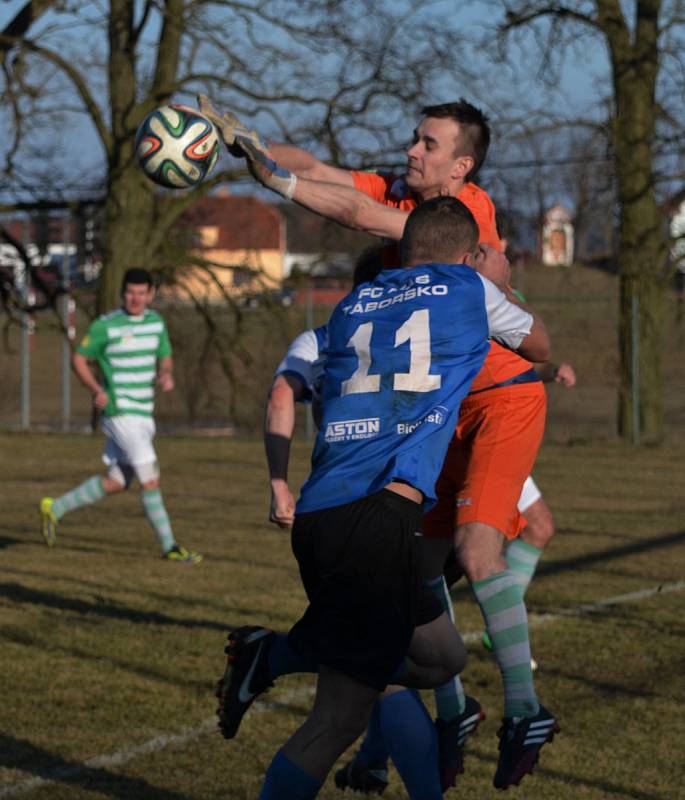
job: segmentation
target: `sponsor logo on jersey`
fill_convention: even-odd
[[[342,441],[346,441],[366,439],[376,437],[380,432],[380,418],[368,418],[364,419],[336,421],[327,423],[325,434],[325,440],[329,443]]]
[[[438,426],[442,426],[447,418],[447,409],[442,406],[437,406],[424,417],[418,420],[410,422],[401,422],[397,424],[396,431],[398,435],[407,435],[412,433],[423,424],[428,423]]]

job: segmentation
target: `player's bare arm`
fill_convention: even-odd
[[[408,212],[380,204],[365,194],[349,186],[298,178],[292,197],[296,203],[318,214],[349,228],[363,231],[375,236],[396,240],[401,239],[408,216]]]
[[[533,325],[530,333],[516,350],[519,354],[528,360],[533,362],[548,361],[551,357],[551,341],[543,321],[535,311],[518,297],[513,291],[510,286],[506,286],[503,290],[506,297],[509,302],[522,308],[528,312],[533,318]],[[544,352],[544,356],[539,355]]]
[[[312,211],[346,227],[367,232],[376,236],[399,240],[402,236],[408,212],[382,205],[350,185],[300,178],[271,160],[249,143],[241,142],[251,173],[262,185]]]
[[[535,366],[537,372],[541,380],[546,383],[558,383],[568,389],[572,388],[576,385],[577,379],[575,371],[572,365],[566,362],[563,362],[557,365],[550,362],[543,364],[539,364]]]
[[[530,361],[547,361],[551,356],[551,341],[548,333],[543,321],[537,315],[533,313],[533,323],[530,334],[527,335],[516,350],[518,354]]]
[[[158,369],[157,382],[162,391],[167,392],[171,391],[175,388],[175,383],[173,375],[173,360],[171,356],[166,356],[160,360]]]
[[[274,380],[267,402],[264,424],[264,443],[269,473],[271,493],[271,506],[269,520],[282,528],[289,528],[294,521],[295,501],[288,484],[288,470],[290,447],[293,435],[295,422],[295,403],[303,397],[305,388],[301,381],[292,375],[280,374]]]
[[[97,408],[102,410],[108,405],[108,396],[104,389],[97,380],[90,366],[86,357],[79,353],[72,354],[72,367],[79,380],[91,393],[93,397],[93,405]]]
[[[544,323],[536,313],[528,308],[522,309],[521,304],[510,291],[502,291],[488,279],[481,275],[485,289],[486,303],[491,338],[525,358],[533,362],[549,361],[551,353],[551,342]]]
[[[335,167],[320,160],[304,149],[288,144],[274,142],[269,139],[268,148],[273,158],[280,166],[296,175],[299,178],[354,187],[354,180],[350,171],[342,168]]]

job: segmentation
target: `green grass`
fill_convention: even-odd
[[[246,717],[238,737],[228,744],[213,730],[213,684],[224,669],[223,645],[228,627],[259,622],[284,630],[296,619],[305,602],[287,536],[266,523],[268,496],[261,444],[255,440],[161,437],[158,442],[166,501],[179,541],[206,554],[205,563],[193,567],[162,562],[135,493],[108,499],[64,518],[55,549],[46,548],[38,534],[37,500],[44,494],[57,495],[99,470],[100,437],[0,433],[0,467],[3,491],[0,509],[0,623],[3,699],[1,707],[0,795],[39,800],[218,800],[255,798],[269,758],[308,711],[313,683],[310,676],[284,678]],[[535,474],[556,514],[558,532],[528,593],[534,653],[540,665],[535,684],[543,701],[558,714],[564,732],[543,752],[537,773],[511,794],[519,798],[672,800],[682,796],[682,743],[685,733],[683,591],[667,591],[682,578],[685,565],[685,445],[637,450],[612,442],[550,443],[544,446]],[[490,654],[474,644],[464,678],[468,690],[482,701],[489,717],[468,748],[465,774],[449,797],[491,798],[502,687]],[[542,616],[661,585],[664,592],[591,612],[574,611],[535,626]],[[460,629],[468,634],[480,631],[479,613],[463,586],[453,591]],[[298,443],[293,454],[292,483],[297,486],[307,471],[307,446]],[[175,736],[156,751],[130,753],[153,739]],[[54,782],[9,795],[34,777],[57,778]],[[383,798],[405,797],[396,775]],[[130,755],[119,763],[90,760],[122,752]],[[329,780],[320,797],[342,797]]]

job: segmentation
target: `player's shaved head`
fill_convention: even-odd
[[[365,248],[356,260],[353,275],[353,288],[361,284],[361,283],[373,281],[383,269],[382,261],[383,245],[378,244]]]
[[[403,267],[409,267],[424,263],[462,263],[465,255],[474,251],[479,241],[479,228],[471,212],[462,202],[452,197],[438,196],[420,204],[412,211],[407,220],[400,245],[401,262]]]
[[[455,144],[455,157],[466,155],[471,156],[474,160],[474,165],[465,177],[466,180],[473,180],[483,163],[489,147],[490,139],[490,131],[487,117],[477,108],[463,98],[458,101],[424,107],[421,111],[422,116],[441,119],[450,118],[459,124],[459,135]]]

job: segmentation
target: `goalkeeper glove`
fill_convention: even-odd
[[[225,112],[222,116],[214,109],[208,97],[201,94],[197,97],[200,112],[213,123],[218,130],[229,152],[236,157],[241,157],[245,155],[242,149],[235,145],[236,138],[239,134],[243,138],[249,139],[257,149],[267,153],[268,149],[266,145],[260,138],[256,131],[250,130],[231,112]]]
[[[295,175],[282,168],[271,158],[267,147],[256,132],[248,130],[233,113],[227,112],[222,115],[215,111],[207,97],[203,95],[198,95],[198,103],[200,111],[218,130],[231,155],[246,158],[249,170],[253,177],[266,187],[288,199],[292,199],[297,180]]]

